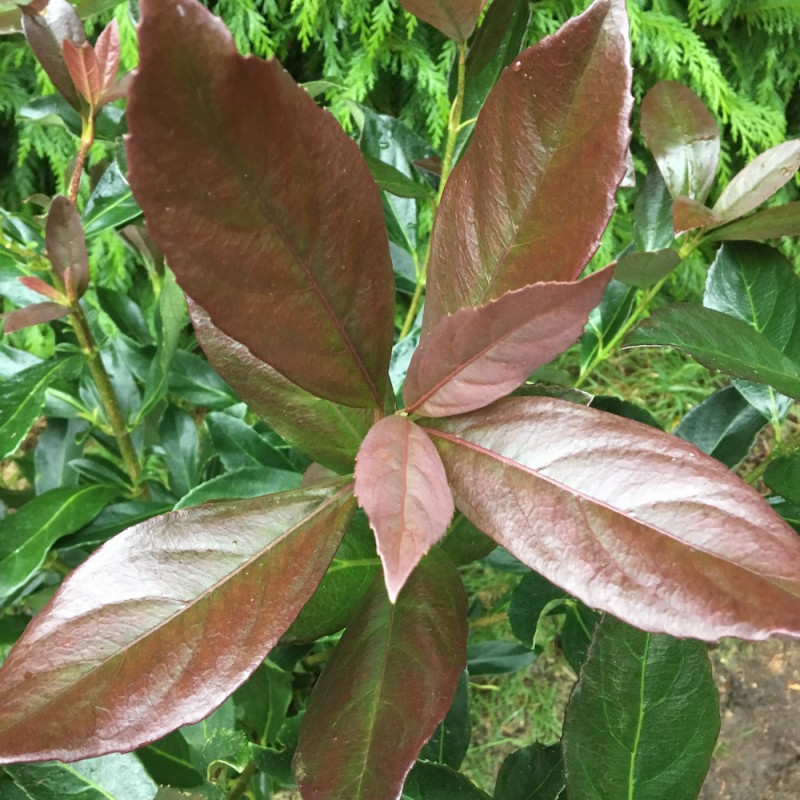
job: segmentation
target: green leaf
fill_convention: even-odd
[[[771,491],[779,495],[788,501],[796,505],[800,505],[800,453],[793,453],[786,456],[780,457],[771,462],[764,473],[764,481]]]
[[[619,0],[597,0],[587,11],[524,52],[504,71],[487,98],[463,157],[453,170],[445,188],[432,233],[423,329],[423,336],[446,314],[490,301],[506,292],[539,282],[575,280],[595,251],[614,206],[614,195],[626,169],[631,104],[629,47],[625,4]],[[603,152],[603,158],[585,158],[585,152]]]
[[[142,212],[135,200],[127,180],[120,168],[118,162],[114,161],[104,172],[87,202],[82,215],[85,235],[89,238],[109,229],[117,228],[138,218]]]
[[[148,231],[165,255],[182,288],[208,312],[214,324],[293,382],[318,396],[355,407],[384,408],[393,334],[394,280],[378,190],[358,149],[331,114],[320,108],[277,62],[239,56],[230,33],[200,4],[183,5],[175,0],[140,0],[140,65],[128,99],[130,184],[148,219]],[[187,160],[204,165],[202,170],[186,169]]]
[[[25,583],[32,574],[41,566],[51,546],[61,537],[72,533],[93,519],[100,511],[117,493],[117,489],[102,485],[54,489],[35,498],[19,508],[14,514],[0,520],[0,597],[6,597]]]
[[[489,796],[469,781],[467,777],[447,765],[423,761],[419,761],[414,766],[405,781],[400,800],[490,800]]]
[[[276,744],[287,718],[287,713],[294,696],[292,675],[290,671],[281,668],[267,658],[243,685],[234,692],[233,699],[236,710],[237,722],[250,732],[252,738],[270,745]]]
[[[634,241],[637,249],[642,252],[657,251],[669,247],[674,239],[672,212],[672,197],[657,165],[652,163],[638,190],[634,207]]]
[[[332,558],[355,506],[349,486],[340,481],[324,486],[174,512],[131,528],[99,548],[66,579],[46,610],[37,614],[0,669],[0,763],[55,758],[66,761],[112,750],[128,750],[159,738],[180,725],[203,719],[257,668],[316,588]]]
[[[159,432],[164,453],[164,459],[169,471],[170,489],[180,498],[184,497],[199,481],[199,436],[196,422],[188,413],[174,406],[170,405],[165,412],[159,426]]]
[[[419,755],[420,759],[446,765],[454,770],[459,768],[469,748],[471,732],[468,671],[461,674],[452,704],[444,719],[437,727],[432,737],[424,746]]]
[[[152,800],[157,790],[157,786],[134,755],[114,753],[102,757],[67,764],[57,763],[7,765],[5,770],[29,800],[62,800],[69,798],[84,800]]]
[[[252,427],[242,420],[223,412],[211,412],[205,418],[205,424],[217,453],[228,470],[247,468],[268,467],[275,469],[293,471],[293,465],[284,454],[256,432]]]
[[[800,201],[795,201],[776,207],[765,208],[749,216],[715,229],[706,234],[706,240],[711,241],[757,240],[771,239],[786,236],[795,236],[800,235]]]
[[[169,391],[194,406],[199,406],[217,410],[226,408],[238,402],[238,397],[223,379],[211,368],[206,360],[199,356],[183,350],[176,350],[169,373]]]
[[[322,636],[332,634],[344,628],[380,569],[380,561],[375,550],[375,541],[365,514],[358,509],[321,583],[281,641],[287,643],[313,642]]]
[[[642,632],[608,616],[598,624],[588,656],[566,710],[562,743],[568,796],[591,797],[600,800],[664,800],[696,800],[706,775],[719,729],[719,699],[705,645],[698,642]]]
[[[702,203],[708,196],[716,174],[720,150],[720,136],[716,121],[703,103],[688,87],[674,81],[660,81],[643,98],[641,112],[641,130],[647,144],[655,159],[673,198],[685,195]]]
[[[593,362],[597,352],[607,345],[619,331],[631,313],[637,294],[635,289],[625,285],[619,281],[612,279],[609,284],[600,304],[590,312],[586,330],[580,341],[580,357],[581,369]]]
[[[191,489],[175,506],[175,510],[183,509],[214,501],[230,499],[252,498],[281,491],[299,488],[302,476],[298,473],[269,467],[246,467],[231,471],[206,481]]]
[[[748,454],[759,431],[763,428],[767,421],[742,395],[735,387],[726,387],[715,392],[689,411],[674,431],[674,434],[693,443],[706,453],[732,468]]]
[[[351,472],[357,450],[373,421],[374,413],[365,409],[354,409],[315,397],[289,381],[278,372],[251,354],[249,350],[220,331],[200,306],[190,302],[190,312],[198,340],[215,368],[227,379],[251,409],[263,419],[283,438],[323,465],[340,472]],[[223,386],[227,387],[203,361],[203,367]],[[176,362],[185,363],[184,353],[177,351]]]
[[[187,789],[202,785],[203,777],[193,766],[190,759],[189,746],[180,731],[174,731],[165,737],[137,751],[137,755],[150,776],[158,783],[162,785],[167,784],[182,789]]]
[[[448,558],[435,549],[416,567],[394,605],[388,600],[381,575],[376,578],[363,603],[343,635],[312,692],[294,759],[295,777],[305,800],[340,797],[356,800],[399,799],[404,780],[424,743],[428,740],[450,707],[465,661],[466,625],[466,597],[457,571]]]
[[[537,631],[541,618],[555,609],[562,612],[564,603],[570,596],[562,589],[555,586],[536,572],[530,571],[524,576],[512,593],[508,611],[509,624],[516,638],[529,650],[534,650]]]
[[[639,325],[627,338],[625,346],[667,346],[683,350],[704,366],[753,382],[766,384],[789,396],[800,398],[800,367],[791,361],[765,337],[743,321],[714,310],[687,304],[677,304],[659,310]]]
[[[81,359],[73,357],[65,359],[52,359],[20,371],[3,382],[3,390],[0,399],[0,458],[4,458],[16,451],[30,428],[39,416],[44,405],[46,389],[59,378],[71,372],[81,363]]]
[[[88,428],[88,424],[85,420],[75,419],[68,420],[53,418],[47,420],[46,429],[39,434],[34,452],[35,478],[34,485],[38,496],[52,489],[75,486],[78,482],[78,473],[70,467],[70,461],[81,456],[84,448],[83,437]]]
[[[628,253],[620,258],[614,271],[615,278],[624,284],[641,288],[651,286],[666,277],[680,262],[680,258],[677,252],[671,249],[663,249],[652,252]]]
[[[108,314],[121,333],[132,337],[140,343],[147,345],[152,343],[152,336],[139,304],[127,294],[103,287],[97,286],[95,290],[98,302],[103,311]]]
[[[545,746],[538,743],[529,746],[512,752],[504,761],[498,773],[493,800],[561,800],[565,786],[564,769],[560,745]]]
[[[467,648],[467,667],[471,676],[497,675],[512,673],[530,666],[536,658],[537,654],[529,648],[514,642],[500,641],[488,641],[469,644]]]
[[[395,167],[365,153],[364,157],[371,174],[380,188],[399,197],[422,199],[435,197],[435,192],[429,184],[412,180]]]

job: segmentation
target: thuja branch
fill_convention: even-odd
[[[462,128],[461,120],[463,112],[466,78],[466,66],[467,44],[463,42],[458,45],[457,80],[457,91],[449,112],[447,135],[441,171],[439,188],[434,206],[434,211],[438,208],[445,186],[453,165],[452,163],[459,134]],[[398,339],[403,339],[408,334],[415,319],[425,284],[428,263],[430,255],[430,241],[429,241],[425,257],[418,275],[415,290]]]

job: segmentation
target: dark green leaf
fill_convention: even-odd
[[[800,505],[800,453],[792,453],[792,454],[778,458],[770,463],[764,474],[764,481],[771,490],[793,504]]]
[[[669,247],[674,239],[672,211],[672,197],[657,165],[652,164],[639,187],[634,207],[634,239],[637,250],[644,252],[656,251]]]
[[[671,249],[663,249],[652,252],[629,253],[621,257],[614,271],[615,278],[624,284],[641,288],[651,286],[666,277],[680,262],[680,258],[677,252]]]
[[[316,591],[282,639],[282,642],[310,642],[344,628],[380,569],[380,560],[376,552],[374,536],[364,513],[360,509],[354,516],[328,571]]]
[[[381,576],[377,576],[354,620],[348,626],[314,688],[303,723],[294,763],[296,778],[305,800],[341,797],[350,800],[400,799],[403,782],[424,743],[428,740],[450,706],[465,662],[466,620],[466,597],[457,571],[447,557],[434,549],[417,565],[394,605],[389,602]]]
[[[42,363],[41,359],[26,351],[12,347],[4,342],[0,344],[0,379],[5,380],[28,368]]]
[[[374,179],[379,187],[390,193],[399,197],[422,199],[434,197],[436,191],[426,182],[412,180],[395,167],[365,153],[365,160]]]
[[[646,800],[695,800],[704,781],[719,729],[718,695],[704,643],[642,632],[609,616],[596,626],[593,642],[565,714],[563,748],[568,796],[578,798]]]
[[[627,319],[633,307],[636,296],[636,289],[625,285],[619,281],[612,279],[609,284],[600,305],[590,313],[586,330],[580,341],[580,360],[582,368],[593,361],[597,352],[609,343]]]
[[[34,452],[35,484],[36,493],[40,495],[51,489],[75,486],[78,481],[78,474],[70,467],[69,462],[82,454],[84,445],[81,440],[88,427],[88,422],[78,419],[67,420],[52,418],[47,421],[46,429],[39,434]]]
[[[668,346],[686,351],[701,364],[749,381],[766,384],[787,395],[800,398],[800,367],[788,359],[765,337],[743,321],[711,309],[685,304],[677,304],[657,311],[634,330],[626,340],[626,346]]]
[[[24,584],[27,580],[43,563],[49,549],[61,537],[72,533],[94,518],[100,511],[117,493],[117,489],[101,485],[54,489],[35,498],[19,508],[14,514],[0,520],[0,596],[5,597]]]
[[[662,427],[652,414],[645,408],[634,403],[615,396],[594,395],[588,404],[589,406],[624,418],[631,419],[661,430]]]
[[[789,524],[800,534],[800,506],[786,501],[775,498],[770,498],[770,503],[773,509]]]
[[[164,452],[164,459],[169,471],[170,489],[180,498],[186,495],[198,482],[199,438],[197,424],[189,414],[174,406],[169,406],[166,410],[159,426],[159,432]]]
[[[113,753],[102,757],[68,764],[50,763],[6,766],[6,771],[29,800],[64,800],[69,797],[78,800],[122,800],[152,800],[157,790],[157,786],[134,755]]]
[[[44,405],[46,388],[60,377],[74,370],[80,363],[80,359],[76,357],[65,359],[53,359],[17,372],[14,376],[4,381],[2,395],[0,399],[0,459],[10,455],[18,448],[28,431],[40,414]]]
[[[301,477],[299,473],[267,467],[237,469],[211,479],[195,487],[175,505],[175,510],[192,507],[217,500],[251,498],[300,487]]]
[[[247,468],[266,467],[283,470],[292,470],[293,466],[283,453],[275,448],[244,421],[223,412],[211,412],[205,418],[205,424],[219,456],[228,470]]]
[[[514,642],[500,641],[488,641],[469,644],[467,648],[467,668],[471,676],[495,675],[511,673],[528,667],[536,658],[536,653],[529,648]]]
[[[118,164],[115,160],[103,174],[87,202],[82,216],[85,235],[89,238],[106,230],[119,227],[141,216],[141,211],[133,196],[127,181]]]
[[[579,601],[575,600],[568,605],[567,612],[561,632],[560,645],[566,659],[576,674],[578,673],[584,660],[591,641],[594,628],[601,617],[597,612],[591,610]]]
[[[776,207],[765,208],[749,216],[710,231],[705,238],[710,241],[759,240],[770,239],[786,236],[795,236],[800,235],[800,201],[795,201]]]
[[[457,513],[445,537],[439,545],[455,564],[460,566],[488,556],[495,549],[496,544],[479,530],[461,514]]]
[[[142,344],[150,344],[153,338],[148,327],[139,304],[127,294],[98,286],[95,290],[98,302],[103,311],[107,313],[117,327],[122,333],[132,337]]]
[[[282,669],[267,658],[243,685],[234,692],[233,697],[238,723],[250,732],[252,738],[268,745],[275,745],[279,740],[280,732],[286,721],[288,710],[293,698],[293,684],[291,671]]]
[[[763,428],[767,421],[741,394],[735,387],[726,387],[715,392],[689,411],[674,431],[674,434],[693,443],[706,453],[732,468],[747,455],[759,431]]]
[[[565,787],[564,770],[560,745],[545,746],[535,743],[529,746],[513,752],[503,762],[497,777],[493,800],[560,800]]]
[[[471,733],[468,672],[464,671],[460,677],[453,702],[443,721],[438,725],[432,737],[424,746],[419,755],[420,759],[446,765],[454,770],[459,768],[469,748]]]
[[[514,634],[527,650],[533,650],[538,626],[542,616],[556,609],[562,613],[564,602],[570,598],[567,592],[555,586],[536,572],[530,570],[522,579],[512,593],[508,613],[509,623]]]
[[[446,765],[423,761],[419,761],[412,769],[404,783],[401,800],[490,800],[489,796],[469,781],[467,777]]]
[[[189,745],[179,731],[174,731],[163,738],[137,751],[137,755],[150,776],[159,784],[167,784],[182,789],[187,789],[202,785],[203,777],[193,766],[190,759]]]
[[[211,368],[206,360],[199,356],[179,349],[175,354],[169,374],[169,391],[192,405],[215,409],[227,408],[239,401],[236,395],[224,380]]]

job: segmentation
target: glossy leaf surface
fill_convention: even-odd
[[[568,797],[616,800],[623,797],[632,800],[695,800],[706,776],[719,729],[719,696],[704,643],[645,633],[608,616],[596,626],[593,641],[567,708],[562,742]]]
[[[423,340],[411,359],[403,391],[408,412],[437,417],[463,413],[485,406],[516,389],[538,368],[548,363],[577,340],[584,330],[590,311],[600,302],[613,270],[604,269],[581,281],[569,283],[540,283],[507,293],[485,305],[462,309],[440,319]]]
[[[800,140],[794,139],[782,143],[761,154],[743,168],[730,182],[725,188],[714,206],[714,211],[725,220],[733,220],[753,210],[768,199],[791,179],[800,166]]]
[[[788,236],[795,236],[800,235],[800,201],[796,201],[772,208],[765,208],[745,218],[728,224],[711,231],[706,237],[711,241],[762,240]]]
[[[52,202],[47,219],[46,234],[47,252],[53,268],[63,283],[71,279],[79,297],[83,293],[88,285],[89,275],[89,268],[87,250],[80,215],[68,198],[59,195]],[[68,280],[67,274],[72,275]]]
[[[253,355],[246,347],[225,334],[214,325],[206,312],[197,304],[189,301],[190,312],[198,340],[213,367],[227,380],[247,404],[283,438],[322,464],[338,471],[351,471],[357,451],[373,420],[373,411],[349,408],[314,396],[292,383],[274,369]]]
[[[672,210],[673,202],[658,166],[653,163],[639,186],[634,207],[634,239],[637,249],[642,252],[657,251],[670,246],[674,238],[672,222]]]
[[[690,410],[675,429],[674,434],[694,444],[704,452],[732,468],[747,455],[758,433],[767,424],[767,419],[754,408],[734,386],[718,390]]]
[[[564,772],[560,745],[545,746],[537,743],[511,753],[504,761],[498,774],[493,800],[560,800],[565,787]]]
[[[445,534],[454,512],[453,500],[439,455],[425,432],[406,417],[390,415],[372,426],[358,453],[355,471],[355,493],[375,533],[377,549],[384,567],[386,587],[390,600],[394,603],[408,577],[419,561]]]
[[[87,238],[109,229],[121,226],[140,216],[141,210],[133,197],[128,181],[115,160],[103,174],[87,202],[83,215],[84,232]]]
[[[651,286],[663,279],[680,263],[680,257],[675,250],[667,248],[653,252],[631,253],[621,257],[614,271],[615,278],[624,284],[641,288]]]
[[[317,585],[334,554],[353,507],[352,495],[341,484],[174,512],[131,528],[99,549],[68,578],[50,604],[37,615],[0,670],[0,762],[54,759],[69,760],[134,748],[205,716],[247,678],[285,631]]]
[[[294,763],[295,774],[304,800],[320,800],[342,796],[349,800],[398,799],[401,795],[403,783],[419,752],[449,708],[465,663],[467,601],[457,570],[445,555],[435,550],[414,571],[394,605],[388,600],[381,577],[376,578],[359,611],[344,633],[312,693],[303,723]]]
[[[770,463],[764,474],[764,481],[771,490],[792,503],[800,505],[800,453],[796,452],[779,458]]]
[[[723,220],[712,210],[708,208],[700,202],[690,197],[681,195],[676,198],[673,205],[673,228],[676,235],[700,228],[715,226],[720,224]]]
[[[130,180],[135,196],[147,215],[150,234],[167,257],[181,287],[206,309],[215,325],[292,381],[322,397],[353,406],[383,407],[393,332],[393,276],[378,191],[357,148],[329,113],[319,108],[276,61],[239,57],[227,29],[195,0],[142,0],[139,33],[141,64],[128,103]]]
[[[401,0],[403,7],[409,12],[420,19],[435,27],[451,39],[457,42],[466,42],[474,30],[478,18],[486,0]]]
[[[57,488],[36,497],[0,521],[0,597],[5,597],[24,584],[31,575],[42,565],[49,549],[58,538],[72,533],[90,522],[118,492],[113,488],[96,484],[77,488]]]
[[[530,567],[590,606],[610,612],[644,629],[712,640],[729,634],[758,640],[776,631],[800,631],[800,542],[794,532],[768,508],[760,496],[719,464],[690,445],[650,427],[570,403],[547,398],[509,398],[479,412],[437,422],[430,434],[444,461],[457,507],[478,527]]]
[[[404,785],[401,800],[490,800],[489,796],[469,781],[466,776],[450,767],[442,764],[420,761],[413,768]]]
[[[719,160],[720,146],[719,132],[716,121],[701,100],[688,87],[673,81],[660,81],[643,98],[641,110],[641,129],[647,145],[654,156],[672,196],[676,198],[685,195],[702,203],[708,195],[714,180]]]
[[[800,366],[789,359],[763,335],[742,320],[714,310],[686,304],[678,304],[659,310],[637,327],[626,340],[627,346],[669,346],[685,351],[703,365],[752,382],[768,385],[789,396],[800,398]]]
[[[486,100],[463,158],[455,167],[445,189],[433,231],[423,331],[427,333],[441,317],[465,307],[486,303],[506,292],[539,282],[575,280],[594,252],[614,207],[614,193],[624,174],[629,135],[628,120],[631,111],[629,51],[625,5],[621,0],[597,0],[586,12],[524,52],[504,71]]]
[[[90,105],[94,105],[99,96],[101,84],[100,70],[93,47],[87,42],[77,45],[66,39],[62,45],[62,54],[70,76],[77,90]]]

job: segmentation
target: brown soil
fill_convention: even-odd
[[[759,644],[725,643],[712,653],[717,684],[720,690],[722,725],[719,742],[711,770],[700,795],[700,800],[800,800],[800,642],[784,637],[777,637]]]

